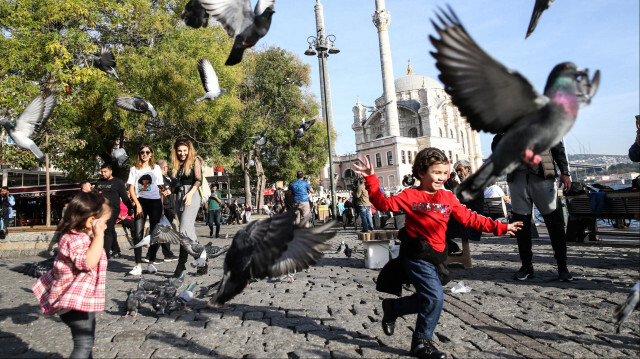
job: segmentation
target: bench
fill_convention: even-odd
[[[583,194],[566,197],[567,207],[569,214],[569,218],[567,228],[567,241],[583,241],[586,236],[590,236],[590,240],[598,240],[600,234],[614,234],[600,231],[598,230],[597,223],[597,219],[633,219],[637,220],[640,219],[640,194],[636,191],[629,192],[607,192],[601,213],[597,214],[592,213],[591,208],[591,200],[588,194]],[[638,232],[615,232],[616,236],[629,236],[638,237]]]

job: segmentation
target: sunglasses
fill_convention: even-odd
[[[147,155],[153,153],[150,151],[140,151],[139,154],[142,155]]]

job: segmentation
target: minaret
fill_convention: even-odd
[[[390,22],[390,14],[386,11],[385,0],[375,0],[376,6],[376,12],[372,15],[374,24],[378,31],[382,75],[384,96],[385,98],[384,102],[389,104],[385,106],[385,114],[388,133],[391,136],[400,136],[395,87],[388,29]]]
[[[324,119],[332,130],[334,129],[333,122],[332,111],[331,90],[328,65],[326,59],[326,52],[318,56],[319,61],[320,85],[321,100],[325,105],[326,111],[323,110]],[[325,39],[325,28],[324,21],[323,6],[320,2],[320,0],[316,0],[315,10],[316,22],[316,37],[319,39]],[[331,156],[336,156],[335,146],[331,146]]]

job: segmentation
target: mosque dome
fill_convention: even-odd
[[[422,88],[427,88],[425,89],[434,88],[443,89],[443,86],[436,80],[427,76],[414,74],[410,74],[400,77],[395,80],[395,88],[396,92],[401,92],[421,89]]]

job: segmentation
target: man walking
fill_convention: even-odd
[[[213,236],[213,230],[214,224],[216,229],[215,238],[219,238],[220,227],[221,221],[221,205],[222,201],[221,199],[222,195],[218,190],[218,186],[215,184],[211,184],[211,195],[208,200],[207,204],[208,214],[208,221],[210,229],[210,236]]]
[[[15,200],[14,196],[10,194],[7,186],[3,186],[0,190],[0,238],[6,238],[8,231],[7,226],[8,228],[9,220],[13,216],[13,212],[12,207],[15,206]]]
[[[295,226],[304,223],[302,226],[306,227],[311,212],[308,193],[314,194],[314,190],[307,181],[303,180],[304,176],[303,171],[297,171],[297,180],[291,183],[289,187],[289,194],[293,200],[293,204],[292,209],[295,213]]]
[[[115,230],[116,221],[120,213],[120,201],[122,200],[129,210],[133,209],[133,206],[126,193],[125,184],[121,179],[113,177],[111,164],[106,163],[101,166],[100,172],[103,178],[96,182],[95,189],[103,195],[109,202],[111,209],[111,218],[106,222],[107,227],[104,236],[104,248],[108,259],[111,258],[111,250],[114,241],[117,241],[117,236]],[[117,249],[115,253],[120,252]]]
[[[359,185],[357,188],[355,198],[356,203],[362,223],[362,232],[365,233],[369,231],[370,227],[373,231],[373,224],[371,210],[371,203],[369,199],[369,194],[365,187],[365,179],[361,177],[359,181]]]

